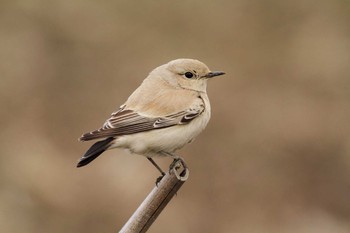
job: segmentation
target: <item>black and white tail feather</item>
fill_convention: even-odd
[[[111,145],[111,142],[116,138],[110,137],[109,138],[97,142],[93,144],[83,156],[82,156],[77,165],[77,167],[81,167],[86,165],[88,164],[95,159],[101,154],[108,149]]]

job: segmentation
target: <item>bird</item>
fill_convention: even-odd
[[[77,167],[85,166],[94,160],[105,151],[116,148],[127,149],[132,153],[145,156],[161,173],[163,177],[165,174],[161,168],[156,164],[153,158],[158,157],[168,156],[174,159],[174,162],[180,160],[187,167],[182,158],[176,155],[175,152],[194,140],[204,129],[208,124],[211,114],[211,109],[209,99],[207,93],[207,81],[214,77],[226,74],[221,71],[211,71],[203,62],[193,59],[183,58],[171,61],[158,67],[151,71],[141,84],[128,98],[104,123],[101,128],[89,132],[82,135],[79,139],[81,141],[100,140],[93,144],[79,160]]]

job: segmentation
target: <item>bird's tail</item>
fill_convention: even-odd
[[[111,146],[111,142],[115,139],[114,137],[110,137],[104,140],[100,141],[99,141],[92,145],[84,155],[82,156],[77,165],[77,167],[81,167],[86,165],[88,164],[95,159],[101,154],[105,151]]]

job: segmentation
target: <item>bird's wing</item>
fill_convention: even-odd
[[[115,112],[111,116],[100,129],[84,134],[81,136],[80,140],[83,141],[91,140],[101,138],[111,137],[115,137],[154,130],[173,126],[187,124],[200,115],[205,109],[204,103],[191,108],[172,114],[162,117],[152,117],[144,116],[132,110],[124,109],[125,106],[122,106],[119,111]]]

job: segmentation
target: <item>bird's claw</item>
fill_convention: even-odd
[[[161,176],[160,176],[157,178],[155,183],[158,188],[158,185],[163,178],[166,174],[163,172],[162,172]]]

